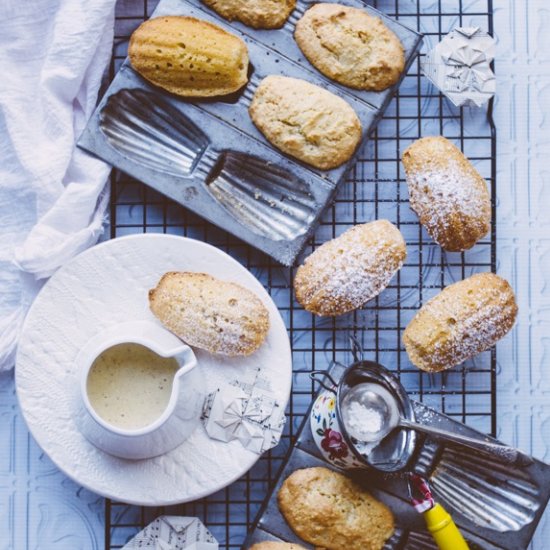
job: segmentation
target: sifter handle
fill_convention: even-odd
[[[502,463],[515,465],[521,467],[528,466],[535,461],[517,449],[496,442],[469,437],[463,434],[441,429],[433,426],[410,421],[406,419],[402,418],[399,424],[401,427],[419,431],[436,438],[444,440],[489,454],[496,460]]]
[[[458,528],[447,511],[439,504],[435,504],[434,507],[423,513],[426,523],[428,529],[432,535],[437,545],[440,550],[469,550],[469,547]]]

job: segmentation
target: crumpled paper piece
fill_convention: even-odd
[[[425,57],[421,67],[425,76],[447,96],[456,106],[473,105],[480,107],[484,104],[496,93],[496,78],[490,67],[490,62],[494,59],[496,42],[492,37],[478,27],[463,27],[454,29],[432,50]]]
[[[218,550],[219,546],[217,541],[200,520],[195,517],[169,516],[160,516],[147,526],[125,545],[122,550],[144,549],[161,550]]]
[[[258,376],[253,384],[246,384],[236,381],[231,384],[208,395],[205,401],[202,417],[206,431],[211,438],[226,442],[237,440],[246,448],[258,454],[262,453],[277,445],[281,437],[286,420],[283,407],[274,397],[266,380]]]

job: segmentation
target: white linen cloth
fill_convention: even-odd
[[[99,87],[112,50],[115,0],[3,0],[0,4],[0,295],[0,370],[11,368],[14,363],[17,340],[27,310],[43,281],[68,259],[96,242],[102,230],[109,195],[105,185],[109,170],[109,166],[74,146],[95,106]]]

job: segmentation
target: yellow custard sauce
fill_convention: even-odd
[[[113,426],[124,429],[141,429],[151,424],[161,416],[169,403],[174,377],[179,367],[177,359],[161,357],[143,345],[132,343],[122,343],[107,349],[96,358],[87,376],[87,393],[91,406],[102,419]]]

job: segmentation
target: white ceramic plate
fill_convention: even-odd
[[[159,457],[137,461],[118,459],[97,449],[80,434],[73,420],[75,394],[78,390],[77,375],[74,361],[80,348],[90,337],[112,325],[130,320],[155,320],[149,310],[147,293],[166,271],[190,271],[205,272],[223,279],[237,282],[255,292],[269,309],[271,325],[267,340],[257,352],[247,358],[220,358],[195,349],[210,392],[233,380],[249,378],[259,366],[281,403],[286,406],[290,391],[292,370],[290,345],[284,323],[273,301],[258,280],[240,264],[222,251],[201,242],[177,236],[146,234],[125,237],[106,242],[87,250],[58,271],[45,285],[29,311],[20,341],[16,369],[16,384],[20,405],[29,428],[38,443],[58,467],[79,484],[106,497],[129,503],[152,506],[191,501],[213,493],[233,482],[251,468],[260,456],[243,448],[239,442],[224,443],[210,439],[201,425],[179,448]]]

